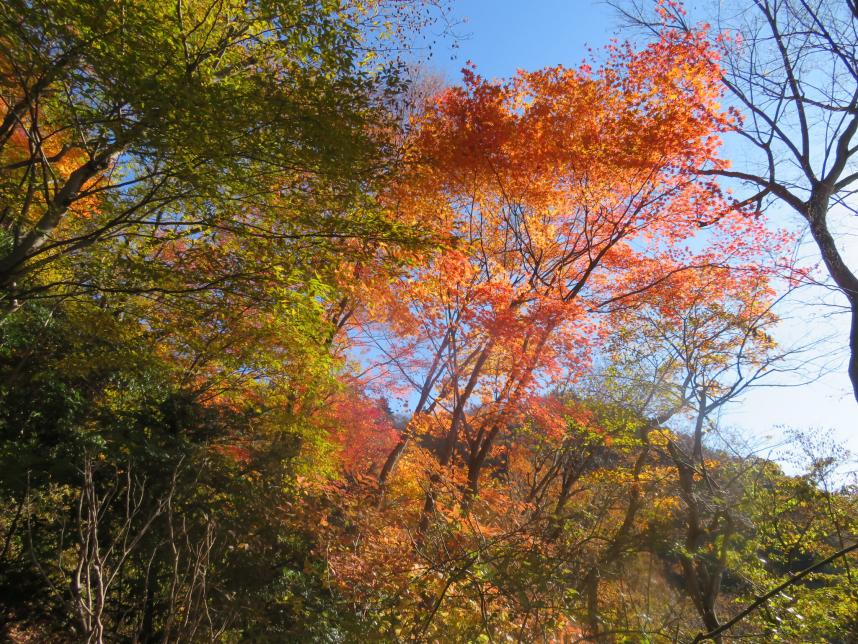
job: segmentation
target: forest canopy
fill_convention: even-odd
[[[776,329],[794,291],[825,276],[854,317],[850,336],[838,339],[858,392],[858,286],[828,212],[850,202],[858,116],[857,9],[850,1],[736,0],[743,22],[710,25],[673,2],[618,3],[617,10],[635,28],[576,65],[558,65],[489,80],[470,62],[449,84],[433,76],[424,41],[450,27],[460,7],[425,0],[8,0],[0,10],[0,633],[12,642],[850,642],[858,640],[858,489],[847,450],[819,432],[774,427],[786,448],[780,461],[760,455],[721,415],[753,388],[811,376],[814,346],[781,343]],[[801,232],[775,213],[779,201],[805,217],[821,264],[811,268],[795,259]],[[723,142],[743,137],[764,161],[762,174],[736,166]],[[819,95],[820,61],[830,61],[833,81]]]

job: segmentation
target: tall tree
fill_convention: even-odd
[[[710,264],[734,264],[750,258],[767,235],[761,224],[739,213],[724,217],[730,205],[694,171],[701,166],[722,166],[715,156],[719,132],[728,126],[729,116],[718,112],[717,67],[698,56],[707,46],[699,34],[667,37],[640,52],[618,47],[601,68],[553,68],[519,75],[505,83],[490,83],[466,68],[464,87],[446,91],[419,125],[412,143],[413,170],[391,200],[404,215],[434,225],[449,245],[429,263],[395,280],[371,307],[366,339],[387,358],[379,364],[390,383],[415,389],[416,404],[411,423],[380,474],[382,486],[418,427],[441,432],[440,464],[446,468],[462,447],[471,491],[477,492],[480,474],[501,433],[526,405],[527,398],[554,381],[575,377],[589,361],[591,344],[599,337],[598,314],[635,303],[668,284],[670,276]],[[744,230],[748,237],[727,242],[711,230],[701,253],[676,248],[718,219]]]
[[[853,0],[752,0],[721,4],[709,37],[718,49],[723,66],[720,80],[732,103],[743,117],[733,125],[748,155],[731,167],[701,168],[699,173],[746,186],[740,202],[757,204],[760,209],[775,201],[798,213],[806,223],[830,277],[847,302],[850,313],[848,374],[858,401],[858,268],[844,252],[851,218],[858,213],[854,200],[858,179],[858,144],[855,137],[858,126],[858,6]],[[679,2],[668,1],[615,4],[632,25],[645,28],[658,37],[666,33],[690,33],[698,28]]]
[[[60,286],[99,289],[109,277],[79,270],[75,276],[50,274],[59,259],[79,257],[81,250],[110,238],[123,238],[136,258],[165,239],[180,237],[217,243],[211,236],[228,232],[286,247],[293,241],[397,236],[371,207],[377,179],[391,169],[390,136],[396,131],[386,112],[387,95],[398,87],[397,65],[366,63],[382,35],[367,15],[386,3],[309,2],[253,0],[154,2],[34,2],[14,0],[0,8],[0,283],[6,303],[52,287],[49,279],[34,283],[35,273],[50,276]],[[272,264],[259,263],[257,271],[271,273]],[[231,275],[227,262],[221,272]]]

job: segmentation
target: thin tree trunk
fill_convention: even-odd
[[[438,369],[441,359],[449,344],[453,335],[452,331],[448,331],[434,355],[433,360],[420,393],[420,397],[412,415],[412,420],[422,414],[425,406],[437,381],[439,374]],[[407,426],[399,440],[387,457],[378,478],[378,483],[381,490],[380,503],[383,497],[383,492],[391,473],[398,463],[412,437]]]
[[[463,419],[465,407],[478,381],[484,366],[491,352],[493,344],[490,340],[481,351],[474,366],[464,390],[459,396],[457,403],[453,411],[451,422],[439,461],[439,465],[443,468],[450,465],[458,439],[459,429]],[[438,475],[433,475],[430,479],[419,526],[419,533],[423,534],[429,526],[430,517],[435,508],[435,488],[440,481]]]

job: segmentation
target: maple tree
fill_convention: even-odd
[[[768,233],[758,222],[730,212],[732,207],[711,184],[697,179],[693,170],[705,164],[720,165],[715,155],[718,131],[728,126],[728,117],[714,113],[718,92],[712,82],[713,66],[700,64],[689,51],[706,45],[691,37],[661,42],[640,53],[618,48],[602,69],[553,69],[521,74],[507,83],[490,83],[466,69],[463,88],[447,91],[422,120],[410,151],[415,169],[392,199],[404,216],[434,223],[448,244],[426,267],[400,276],[368,311],[367,341],[386,356],[384,374],[396,387],[413,387],[418,398],[411,423],[441,424],[444,443],[440,464],[447,467],[464,435],[470,489],[476,493],[481,470],[501,430],[518,416],[522,400],[559,378],[570,379],[586,370],[590,346],[600,338],[599,312],[636,305],[649,292],[668,287],[672,276],[714,263],[736,263],[750,256]],[[745,231],[744,242],[711,241],[712,246],[699,254],[676,248],[715,221],[724,225]],[[379,478],[383,486],[413,433],[410,428],[388,459]],[[645,251],[635,247],[641,239],[647,241]]]

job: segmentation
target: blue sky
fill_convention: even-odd
[[[455,17],[467,21],[453,28],[459,38],[457,57],[451,60],[451,51],[439,48],[433,58],[433,64],[444,71],[449,81],[456,80],[460,69],[466,60],[473,60],[482,76],[499,77],[511,75],[518,69],[533,69],[561,63],[572,67],[586,58],[588,45],[595,48],[606,43],[616,29],[617,23],[613,10],[603,3],[589,0],[534,0],[530,2],[511,0],[460,0],[454,4]]]
[[[476,64],[478,73],[489,78],[509,77],[518,69],[531,69],[560,64],[574,67],[586,57],[588,45],[596,50],[617,34],[619,22],[613,10],[602,2],[595,0],[460,0],[454,4],[455,17],[466,20],[453,29],[458,37],[456,49],[442,39],[433,51],[429,66],[442,73],[449,84],[458,82],[460,68],[469,60]],[[807,430],[844,442],[853,454],[858,454],[858,407],[852,397],[848,379],[845,375],[847,324],[843,316],[829,316],[830,309],[815,303],[823,291],[802,294],[803,304],[794,303],[789,306],[792,318],[782,324],[775,336],[785,344],[809,338],[831,336],[836,339],[823,344],[819,350],[830,354],[828,362],[834,366],[834,371],[815,382],[799,387],[773,387],[754,390],[725,411],[721,424],[740,428],[752,446],[767,454],[768,447],[779,445],[787,428]],[[795,227],[799,223],[788,212],[772,213]],[[812,256],[814,248],[806,247],[803,254]]]

